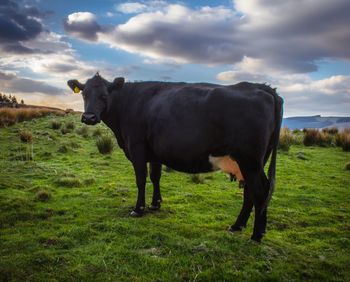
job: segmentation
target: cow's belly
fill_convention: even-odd
[[[244,179],[239,166],[235,160],[228,156],[214,157],[210,155],[205,158],[200,158],[186,161],[177,159],[175,160],[166,160],[162,161],[162,163],[178,171],[189,173],[202,173],[211,172],[215,171],[220,170],[235,177],[239,181],[243,181]]]
[[[199,158],[199,159],[186,160],[180,159],[170,159],[169,158],[161,160],[161,163],[173,169],[181,172],[190,173],[204,173],[211,172],[213,171],[213,167],[211,163],[208,160]]]

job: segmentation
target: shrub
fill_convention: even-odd
[[[64,135],[68,133],[71,133],[72,131],[72,129],[68,128],[65,126],[61,128],[61,133]]]
[[[109,154],[113,151],[114,145],[114,139],[109,135],[104,135],[97,138],[96,143],[98,149],[101,154]]]
[[[76,130],[77,133],[83,137],[86,138],[89,136],[89,127],[85,125],[81,127]]]
[[[73,150],[73,151],[77,151],[74,149],[77,149],[81,147],[82,146],[78,143],[74,141],[69,141],[71,142],[66,142],[61,144],[58,149],[58,152],[61,153],[66,153]]]
[[[81,147],[82,146],[78,143],[74,141],[70,141],[69,144],[69,146],[73,149],[77,149]]]
[[[51,198],[51,194],[49,192],[42,190],[36,193],[36,199],[43,202],[49,201]]]
[[[59,178],[56,182],[58,185],[68,187],[79,187],[83,184],[82,183],[79,178],[69,176],[66,176]]]
[[[68,121],[65,123],[65,127],[68,129],[69,129],[73,130],[75,127],[75,125],[73,121]]]
[[[342,146],[343,151],[350,151],[350,134],[344,134],[342,144],[341,148]]]
[[[16,123],[16,115],[15,110],[14,112],[12,108],[0,108],[0,127],[3,127],[12,125]]]
[[[324,132],[320,132],[320,137],[319,144],[317,145],[324,147],[328,147],[332,145],[333,144],[334,146],[333,139],[333,138],[331,134]]]
[[[65,114],[64,111],[52,109],[40,108],[0,108],[0,127],[9,126],[14,124],[17,122],[21,122],[27,120],[31,120],[31,119],[43,117],[51,114],[59,116],[63,116]]]
[[[304,135],[303,144],[306,146],[311,146],[316,145],[325,147],[331,145],[333,140],[332,136],[330,134],[323,132],[318,131],[320,130],[314,129],[306,129],[308,130],[304,131]]]
[[[90,185],[94,183],[95,183],[95,179],[93,178],[88,178],[84,180],[84,184],[86,185]]]
[[[190,177],[191,181],[196,184],[203,184],[204,182],[204,181],[203,177],[199,174],[191,174]]]
[[[21,141],[25,143],[29,143],[32,142],[33,136],[32,132],[28,131],[30,130],[23,129],[19,131],[19,136]]]
[[[9,159],[12,161],[23,161],[28,162],[33,160],[34,158],[33,148],[32,144],[27,144],[26,146],[22,147],[22,146],[18,148],[19,149],[15,151],[10,153],[9,155]]]
[[[350,170],[350,162],[345,165],[345,170]]]
[[[294,137],[290,130],[286,127],[281,129],[279,141],[278,148],[279,149],[283,151],[289,151],[290,146],[294,143]]]
[[[69,150],[68,146],[66,144],[62,144],[58,149],[58,152],[61,153],[67,153]]]
[[[52,120],[50,126],[51,124],[51,128],[56,130],[61,128],[62,122],[57,120]]]
[[[333,135],[337,134],[338,132],[338,128],[334,127],[330,128],[326,128],[322,129],[322,132],[327,133]]]
[[[344,130],[336,135],[336,145],[342,147],[343,151],[350,151],[350,129],[344,129]]]
[[[103,133],[102,129],[100,128],[98,128],[94,130],[92,135],[95,137],[101,136]]]
[[[316,144],[318,139],[319,133],[320,132],[316,129],[303,129],[304,135],[303,144],[306,146],[311,146]]]

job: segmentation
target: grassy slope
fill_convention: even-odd
[[[83,138],[75,132],[62,135],[60,131],[51,129],[49,125],[52,116],[18,124],[0,131],[0,280],[27,280],[32,281],[65,280],[161,281],[265,281],[296,280],[343,281],[350,278],[350,239],[350,172],[344,170],[345,164],[350,161],[350,155],[337,148],[307,148],[294,145],[288,154],[280,154],[278,160],[277,186],[269,212],[268,234],[261,245],[250,241],[252,218],[246,231],[233,235],[226,231],[237,215],[241,205],[242,191],[222,173],[217,173],[202,175],[203,184],[193,184],[189,175],[173,172],[163,172],[162,183],[163,206],[161,211],[146,214],[143,218],[129,218],[128,213],[133,206],[136,196],[133,172],[130,164],[119,149],[110,156],[99,155],[93,137]],[[25,145],[19,141],[17,132],[19,128],[30,128],[34,134],[34,145]],[[47,201],[39,201],[38,194],[42,190],[52,197]],[[74,120],[76,127],[81,127],[76,116],[53,118],[63,120]],[[152,185],[147,183],[147,200],[150,204]],[[308,160],[297,159],[297,152],[303,152]],[[63,143],[68,149],[67,153],[57,152]],[[33,161],[25,162],[32,149],[34,153]]]

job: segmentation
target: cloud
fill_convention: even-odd
[[[149,1],[137,2],[128,2],[120,4],[115,5],[115,9],[119,12],[126,14],[136,14],[146,12],[150,12],[159,11],[165,9],[170,4],[165,1],[161,0],[147,0]]]
[[[24,45],[26,41],[32,40],[46,30],[41,21],[41,20],[49,15],[51,12],[42,12],[34,7],[26,5],[21,5],[17,2],[10,0],[5,0],[0,5],[0,50],[12,53],[21,54],[29,54],[39,52],[41,51],[37,49],[32,49]]]
[[[128,3],[123,3],[116,6],[116,10],[123,13],[127,14],[138,13],[143,12],[147,10],[147,5],[141,3],[135,2],[126,2]]]
[[[100,25],[96,21],[95,15],[89,12],[76,12],[78,13],[73,13],[68,16],[63,22],[64,30],[69,34],[85,40],[93,41],[97,41],[97,33],[102,30]]]
[[[19,77],[15,74],[2,72],[0,70],[0,88],[6,93],[41,93],[51,95],[60,95],[64,93],[62,89],[52,86],[43,81],[34,80],[26,78]]]
[[[326,58],[350,59],[350,28],[350,18],[349,14],[350,4],[349,0],[321,0],[317,2],[306,0],[295,1],[289,0],[276,2],[271,0],[235,0],[231,8],[222,6],[190,8],[182,4],[171,4],[161,1],[162,6],[148,4],[153,1],[137,2],[130,2],[118,5],[119,11],[126,13],[136,13],[125,23],[93,30],[94,38],[88,39],[83,33],[73,35],[79,38],[86,39],[109,45],[113,48],[120,49],[160,61],[163,59],[176,61],[178,63],[196,63],[212,65],[233,65],[242,61],[244,57],[262,60],[266,68],[295,73],[303,73],[317,70],[317,61]]]
[[[235,46],[235,42],[226,34],[234,33],[236,19],[232,10],[222,7],[203,7],[197,10],[193,10],[181,5],[177,5],[170,4],[160,11],[148,12],[139,14],[131,18],[125,23],[109,29],[104,32],[98,34],[98,42],[109,44],[113,48],[122,49],[129,52],[136,53],[161,61],[162,59],[179,63],[202,63],[211,64],[230,63],[239,61],[241,58],[242,51],[240,46]]]
[[[97,71],[96,66],[97,64],[93,62],[85,62],[78,57],[75,52],[67,41],[65,37],[53,32],[46,31],[41,33],[34,39],[26,41],[23,45],[24,48],[28,48],[28,50],[41,50],[37,52],[29,52],[26,54],[22,53],[21,55],[11,50],[4,49],[0,50],[0,70],[15,70],[18,72],[24,71],[27,75],[31,72],[35,76],[39,75],[43,76],[53,84],[60,85],[64,85],[66,78],[79,77],[86,77],[91,76]],[[99,71],[104,69],[104,65],[101,64]]]
[[[296,1],[290,0],[283,1],[259,0],[246,1],[242,0],[236,0],[234,3],[237,10],[243,14],[242,23],[240,31],[249,35],[251,39],[256,39],[251,42],[258,48],[249,48],[248,56],[255,58],[263,58],[268,63],[279,69],[286,69],[296,72],[309,72],[317,70],[317,60],[324,58],[350,58],[350,50],[346,47],[350,42],[350,32],[348,28],[350,21],[350,17],[347,12],[350,8],[350,2],[345,0],[339,0],[331,1],[324,0],[316,2],[307,0]]]
[[[222,72],[217,75],[217,79],[227,84],[234,84],[243,81],[251,81],[270,84],[274,87],[277,87],[278,92],[284,99],[285,116],[300,115],[314,115],[322,113],[324,115],[348,115],[350,106],[350,76],[338,75],[332,76],[322,79],[315,80],[306,74],[295,74],[275,73],[269,74],[257,72],[249,72],[236,69],[234,70]]]

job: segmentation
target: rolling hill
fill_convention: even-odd
[[[282,127],[287,127],[291,129],[316,128],[320,128],[318,129],[329,127],[335,127],[339,129],[350,128],[350,117],[323,117],[319,115],[314,115],[316,116],[304,116],[292,117],[284,118],[283,120]]]

